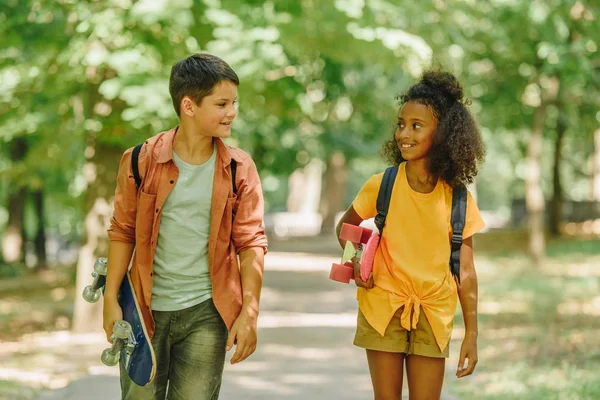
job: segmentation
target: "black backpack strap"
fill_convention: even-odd
[[[452,202],[451,218],[452,232],[451,247],[450,268],[453,275],[460,284],[460,251],[463,240],[462,236],[466,221],[467,191],[466,187],[461,186],[453,189]]]
[[[230,168],[231,166],[232,183],[233,193],[236,194],[237,194],[236,176],[237,162],[233,159],[232,158]]]
[[[131,161],[132,165],[132,170],[134,178],[136,185],[136,189],[140,190],[139,189],[141,185],[142,180],[140,175],[139,170],[138,164],[139,154],[144,143],[141,143],[134,147],[133,151],[132,152],[132,157]]]
[[[385,224],[385,222],[387,215],[391,198],[393,186],[399,169],[397,165],[396,166],[388,167],[384,173],[378,194],[376,206],[378,215],[375,218],[375,223],[381,235]]]

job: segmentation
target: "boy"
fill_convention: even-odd
[[[175,110],[179,118],[179,126],[148,139],[140,149],[138,165],[142,181],[138,189],[132,171],[132,148],[125,151],[120,164],[114,203],[114,212],[109,230],[108,271],[104,297],[103,326],[108,339],[115,322],[122,318],[122,311],[117,302],[117,293],[135,249],[130,273],[146,326],[156,354],[157,372],[154,381],[144,387],[136,386],[121,367],[122,399],[156,399],[172,399],[218,399],[226,352],[236,343],[236,350],[231,360],[232,364],[242,361],[254,352],[256,344],[257,319],[267,241],[263,224],[263,200],[260,181],[254,162],[245,152],[226,146],[221,139],[231,135],[231,124],[236,115],[238,77],[228,64],[219,58],[208,54],[195,54],[178,62],[172,67],[169,88]],[[237,166],[233,183],[232,163]]]

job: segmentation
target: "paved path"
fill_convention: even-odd
[[[330,256],[273,252],[268,254],[259,322],[259,345],[255,354],[237,366],[226,365],[221,399],[266,400],[284,399],[289,400],[337,400],[372,399],[372,391],[364,351],[352,345],[356,314],[355,288],[327,280],[329,265],[338,258]],[[102,366],[98,356],[105,345],[101,334],[70,336],[65,333],[46,340],[46,353],[54,350],[55,366],[38,372],[37,379],[48,379],[50,385],[63,387],[43,392],[36,400],[119,399],[119,387],[115,369]],[[55,373],[61,369],[61,356],[77,365],[61,375]],[[22,370],[27,368],[36,374],[34,366],[22,362]],[[457,399],[444,394],[444,400]],[[448,369],[449,377],[455,371]]]

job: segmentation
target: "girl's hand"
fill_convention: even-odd
[[[478,361],[477,352],[477,338],[476,334],[466,333],[466,334],[461,347],[459,362],[457,372],[456,374],[457,378],[461,378],[470,375],[474,372],[476,365]],[[468,359],[468,365],[466,368],[464,367],[465,359]]]
[[[360,274],[360,270],[361,264],[359,259],[356,256],[351,259],[354,267],[354,279],[357,286],[369,289],[373,287],[374,285],[373,277],[372,272],[369,276],[369,278],[366,282],[362,280]]]

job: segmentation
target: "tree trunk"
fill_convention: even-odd
[[[594,133],[594,151],[592,157],[592,168],[591,191],[591,200],[598,202],[600,202],[600,129],[597,129]]]
[[[2,240],[2,251],[4,261],[9,264],[15,264],[24,262],[24,238],[23,234],[24,208],[26,197],[26,189],[23,186],[9,195],[8,204],[8,222]]]
[[[8,197],[8,220],[5,232],[2,237],[2,253],[4,261],[9,264],[24,262],[24,236],[23,231],[24,211],[24,207],[26,200],[26,188],[19,185],[19,177],[15,177],[9,186],[12,190]],[[14,163],[18,163],[23,160],[27,151],[27,143],[24,137],[17,137],[10,144],[10,160]]]
[[[76,290],[72,328],[73,332],[83,332],[98,331],[102,329],[102,299],[93,305],[83,301],[82,295],[84,288],[92,282],[93,265],[97,257],[106,257],[108,252],[108,240],[107,231],[112,213],[112,202],[114,194],[118,167],[123,150],[97,141],[96,132],[90,130],[86,135],[87,148],[86,153],[87,160],[84,164],[82,171],[87,184],[84,203],[85,212],[83,237],[77,265]],[[73,100],[75,119],[81,123],[87,118],[92,118],[94,106],[100,97],[98,93],[98,84],[89,83],[85,100],[76,96]]]
[[[37,265],[36,269],[43,269],[47,268],[46,239],[45,231],[44,194],[43,189],[39,189],[33,192],[33,200],[38,224],[34,242],[35,244],[35,252],[37,260]]]
[[[334,231],[335,227],[335,215],[339,212],[344,210],[345,202],[345,197],[348,181],[348,167],[343,153],[339,152],[335,152],[328,160],[327,169],[325,175],[325,189],[321,200],[320,211],[323,217],[322,233],[330,233]]]
[[[288,180],[289,190],[287,204],[287,211],[295,213],[317,213],[319,205],[319,200],[321,196],[321,189],[323,162],[317,159],[313,159],[304,168],[295,170],[290,176]]]
[[[563,216],[563,212],[562,212],[564,199],[562,187],[562,183],[560,173],[562,158],[562,147],[567,127],[567,117],[562,109],[562,105],[559,105],[559,116],[556,129],[556,136],[553,166],[553,194],[551,204],[549,227],[550,234],[555,237],[560,236],[560,225],[562,222]]]
[[[542,149],[543,139],[543,132],[545,117],[545,105],[542,103],[539,107],[535,109],[531,136],[529,141],[526,158],[526,172],[525,176],[526,194],[526,204],[528,220],[529,242],[529,251],[536,267],[541,267],[545,255],[544,218],[544,196],[541,185],[541,174],[540,157]]]
[[[90,304],[84,301],[81,295],[85,287],[91,283],[94,262],[97,257],[106,257],[108,250],[108,240],[107,231],[112,213],[112,198],[114,194],[117,171],[122,153],[122,149],[102,144],[96,144],[94,157],[84,165],[84,174],[88,183],[88,187],[85,197],[85,210],[83,244],[80,250],[77,267],[76,296],[72,330],[76,332],[86,332],[100,330],[102,325],[102,298],[98,303]]]

